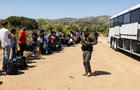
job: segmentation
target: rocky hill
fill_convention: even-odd
[[[91,17],[77,18],[65,18],[57,19],[53,19],[49,20],[51,19],[46,19],[47,21],[52,22],[86,22],[99,23],[109,23],[109,20],[110,16],[106,15],[102,16],[99,16],[95,17],[91,16]]]

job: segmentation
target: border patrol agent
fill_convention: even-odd
[[[88,31],[90,30],[88,29],[85,30],[87,31],[82,32],[81,42],[82,46],[81,48],[83,52],[83,62],[85,70],[85,74],[84,72],[83,76],[88,76],[88,77],[92,76],[92,73],[90,63],[91,58],[93,49],[93,44],[94,44],[92,40]]]

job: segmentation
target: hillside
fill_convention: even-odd
[[[49,22],[86,22],[99,23],[104,23],[108,24],[109,22],[109,20],[110,16],[105,15],[103,16],[99,16],[95,17],[91,16],[91,17],[77,18],[67,18],[55,19],[49,20],[51,19],[45,19]]]

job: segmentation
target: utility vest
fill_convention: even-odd
[[[90,37],[88,37],[82,36],[81,39],[82,45],[81,49],[83,50],[81,51],[93,51],[93,47],[92,44],[88,44],[90,45],[86,44],[87,41],[91,42]]]

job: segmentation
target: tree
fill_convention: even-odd
[[[10,23],[12,27],[19,27],[19,28],[23,26],[27,27],[27,29],[32,30],[38,28],[38,24],[35,19],[33,19],[24,17],[10,16],[12,17],[8,17],[6,20]]]
[[[47,30],[47,26],[48,22],[44,19],[37,19],[38,27],[40,30]]]

